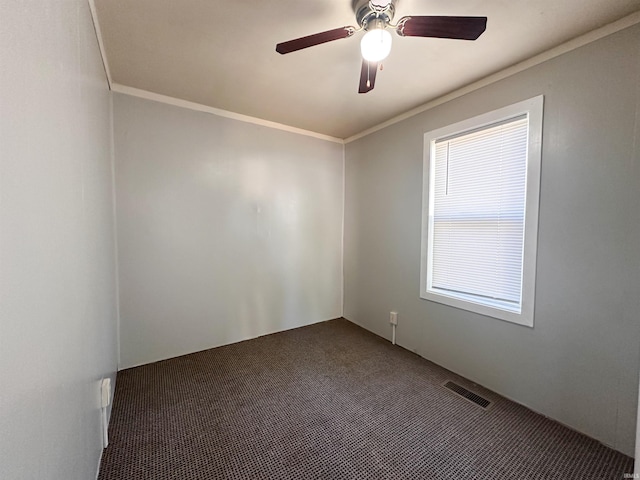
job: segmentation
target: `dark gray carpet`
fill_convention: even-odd
[[[461,378],[346,321],[339,319],[119,372],[110,430],[110,444],[103,456],[99,480],[320,479],[554,479],[621,479],[624,473],[632,472],[632,459]],[[449,378],[493,401],[493,405],[486,411],[440,386]]]

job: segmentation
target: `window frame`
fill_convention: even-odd
[[[530,327],[534,326],[535,287],[540,187],[544,96],[540,95],[535,97],[428,132],[424,134],[422,224],[420,279],[420,298],[506,321]],[[523,266],[521,292],[521,313],[506,310],[447,295],[431,290],[431,279],[433,248],[432,240],[434,215],[433,216],[434,201],[435,161],[431,163],[431,157],[435,158],[435,145],[437,140],[466,133],[523,115],[528,117],[528,137],[525,194],[525,208],[523,254]]]

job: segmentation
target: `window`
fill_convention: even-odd
[[[543,97],[539,96],[426,134],[424,161],[422,257],[421,262],[421,298],[528,326],[533,326],[534,295],[541,151]]]

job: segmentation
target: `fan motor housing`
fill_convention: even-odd
[[[353,7],[356,17],[359,26],[367,30],[370,23],[373,26],[376,22],[371,21],[377,19],[382,20],[385,24],[389,24],[394,17],[397,0],[390,1],[386,6],[382,7],[378,10],[375,10],[371,8],[369,0],[353,0]],[[373,0],[373,4],[377,3]]]

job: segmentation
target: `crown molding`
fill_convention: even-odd
[[[111,90],[115,92],[158,102],[215,115],[231,119],[297,134],[316,138],[340,144],[344,144],[344,140],[339,138],[330,136],[307,130],[271,121],[250,116],[212,107],[148,91],[115,83],[111,83]]]
[[[347,144],[426,111],[474,91],[516,74],[542,63],[615,33],[640,23],[640,10],[623,18],[580,36],[519,63],[488,76],[480,80],[435,99],[354,135],[344,139],[344,143]]]
[[[95,0],[88,0],[89,5],[92,19],[98,43],[99,49],[103,64],[109,89],[111,89],[112,84],[113,84],[108,62],[106,54],[101,30],[98,19],[97,12],[95,4]]]

